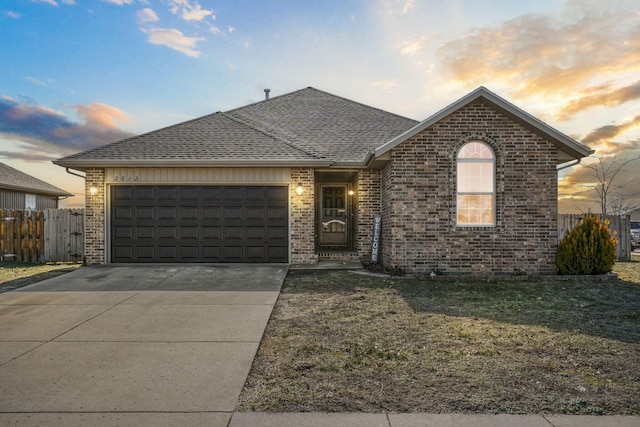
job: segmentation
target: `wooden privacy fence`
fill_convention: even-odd
[[[15,210],[0,209],[0,256],[2,260],[12,260],[22,262],[40,263],[49,262],[78,262],[84,259],[84,209],[47,209],[43,211]]]
[[[618,243],[616,253],[618,260],[623,261],[627,261],[631,260],[630,219],[630,215],[607,215],[606,218],[610,221],[609,228],[612,234],[615,232]],[[581,214],[559,214],[557,226],[558,234],[558,242],[585,217]]]

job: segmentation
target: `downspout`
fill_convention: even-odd
[[[70,169],[71,168],[67,167],[65,169],[68,174],[69,172],[69,174],[83,178],[83,179],[87,177],[85,175],[81,175],[77,173],[70,171]]]
[[[71,171],[69,167],[65,167],[66,172],[72,175],[85,179],[86,182],[86,175],[82,175]],[[83,267],[85,267],[87,266],[86,251],[85,256],[83,258]],[[86,224],[84,228],[86,231]],[[85,246],[85,252],[87,247]],[[85,238],[86,239],[86,234],[85,233]],[[85,243],[86,246],[86,240],[85,239]],[[86,220],[86,215],[85,218]]]
[[[72,175],[80,177],[84,179],[86,179],[86,176],[70,171],[68,167],[65,168],[65,169],[67,173],[71,174]],[[58,196],[58,200],[63,200],[73,196]]]

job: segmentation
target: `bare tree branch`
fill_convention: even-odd
[[[608,158],[598,157],[598,162],[582,166],[590,170],[588,175],[593,179],[595,183],[589,186],[595,193],[597,197],[594,201],[600,206],[603,217],[609,213],[622,214],[634,209],[640,205],[639,200],[635,200],[640,194],[640,178],[638,178],[638,168],[634,171],[630,171],[630,166],[633,162],[640,161],[640,156],[631,158],[627,157],[617,158]],[[623,176],[630,173],[631,177]],[[619,182],[624,178],[626,178],[624,182]]]

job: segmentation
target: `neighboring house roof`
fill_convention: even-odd
[[[417,121],[349,100],[312,88],[301,90],[225,112],[220,112],[133,137],[57,160],[54,164],[76,168],[122,166],[333,166],[365,165],[372,156],[375,148],[397,135],[416,125]]]
[[[408,130],[375,149],[376,157],[381,156],[415,135],[476,100],[480,100],[489,104],[528,129],[553,143],[558,149],[560,163],[589,156],[594,151],[532,116],[484,87],[480,87],[477,89]]]
[[[59,188],[41,180],[11,167],[3,163],[0,163],[0,188],[34,194],[40,194],[58,196],[65,196],[70,197],[74,195]]]

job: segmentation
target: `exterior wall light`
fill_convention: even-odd
[[[349,196],[353,196],[355,194],[354,190],[349,190],[348,193]]]
[[[303,188],[301,183],[299,183],[296,190],[298,196],[301,196],[303,193]]]
[[[91,186],[89,190],[90,195],[93,196],[97,195],[98,191],[97,187],[93,186]]]

